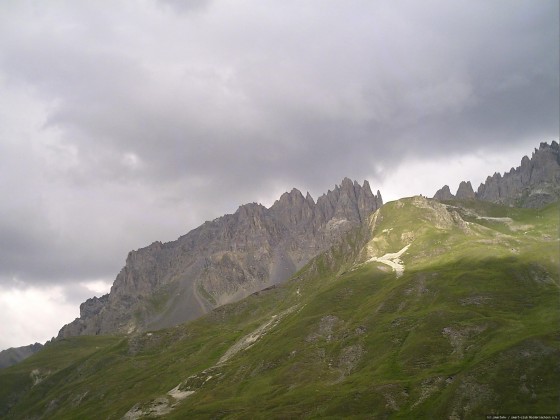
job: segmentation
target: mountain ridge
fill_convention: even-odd
[[[380,192],[373,194],[367,179],[362,186],[345,177],[341,183],[314,200],[308,192],[305,196],[296,188],[284,193],[268,208],[256,203],[242,204],[236,212],[205,223],[174,241],[166,243],[156,242],[130,253],[109,294],[88,299],[80,305],[80,317],[61,328],[58,338],[76,335],[115,332],[130,332],[147,328],[156,329],[192,319],[222,304],[234,301],[259,290],[281,282],[300,268],[310,257],[326,249],[352,227],[364,222],[369,211],[383,204]],[[552,141],[551,145],[542,142],[530,159],[526,156],[521,160],[521,166],[503,175],[497,173],[488,177],[475,194],[470,182],[462,181],[456,195],[452,195],[447,184],[433,197],[440,200],[469,199],[483,197],[511,205],[522,205],[526,202],[519,199],[519,188],[500,188],[502,180],[517,177],[527,184],[522,191],[526,198],[534,195],[532,190],[540,191],[539,199],[532,202],[541,205],[560,196],[558,185],[560,181],[558,143]],[[167,279],[162,266],[170,266],[173,259],[186,259],[171,245],[181,241],[180,248],[189,252],[200,242],[217,241],[230,241],[235,237],[245,236],[239,224],[250,230],[257,240],[254,244],[234,241],[231,249],[208,249],[213,257],[184,262],[191,270],[205,273],[210,291],[219,292],[218,300],[199,284],[187,291],[186,302],[198,309],[189,314],[179,311],[168,313],[164,319],[150,316],[154,313],[173,306],[164,302],[174,292],[184,297],[186,290],[174,290],[170,287],[177,279]],[[263,266],[239,266],[233,254],[259,249],[259,244],[268,248],[270,264]],[[288,250],[278,247],[278,237],[286,234],[286,225],[291,226]],[[299,255],[289,248],[298,248],[302,243],[309,248]],[[248,277],[254,282],[243,287],[243,280]],[[233,281],[230,285],[220,281],[220,276]],[[215,226],[216,222],[224,225],[221,230]],[[149,301],[135,308],[140,300]],[[108,316],[109,308],[113,310],[114,316]],[[136,312],[131,316],[122,315],[128,312]],[[324,241],[323,249],[316,244]],[[308,238],[319,235],[314,241]],[[111,293],[117,297],[110,300]]]
[[[445,185],[434,194],[433,198],[439,200],[466,199],[475,199],[513,206],[539,208],[560,199],[560,148],[558,143],[553,140],[550,145],[545,142],[540,143],[539,148],[535,148],[531,158],[524,156],[521,160],[520,166],[511,169],[503,175],[497,172],[487,177],[485,182],[480,185],[475,193],[470,181],[462,181],[455,195],[450,192],[449,186]]]
[[[18,363],[34,354],[42,349],[43,345],[39,343],[35,343],[30,345],[25,346],[8,348],[8,349],[0,351],[0,369],[8,367]]]
[[[242,204],[236,212],[204,223],[176,240],[164,244],[157,241],[148,246],[129,253],[125,266],[117,276],[109,294],[100,298],[90,298],[80,306],[80,317],[61,328],[57,338],[83,334],[129,333],[146,329],[156,329],[175,325],[195,318],[218,306],[241,299],[259,290],[285,281],[313,257],[326,250],[352,228],[365,223],[369,214],[384,204],[379,191],[374,195],[367,179],[361,184],[344,177],[341,183],[314,200],[308,192],[305,196],[296,188],[282,194],[269,208],[257,203]],[[551,145],[542,142],[529,159],[526,155],[521,161],[521,166],[503,175],[493,174],[475,193],[469,180],[461,182],[455,196],[446,185],[433,196],[441,200],[466,199],[479,199],[502,204],[538,207],[560,198],[560,159],[558,143],[552,140]]]
[[[175,325],[195,318],[218,306],[238,300],[262,289],[285,281],[313,257],[325,250],[352,228],[365,222],[367,216],[383,204],[381,193],[373,194],[367,180],[361,185],[345,177],[339,185],[320,196],[315,202],[308,192],[305,197],[295,188],[285,193],[268,209],[259,203],[242,204],[236,212],[205,223],[174,241],[166,243],[157,242],[128,254],[125,266],[117,276],[109,294],[89,299],[80,306],[80,317],[61,328],[58,338],[87,334],[128,333],[146,328],[155,329]]]

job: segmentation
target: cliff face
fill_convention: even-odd
[[[43,345],[39,343],[36,343],[31,345],[7,349],[0,352],[0,369],[8,367],[18,363],[42,349]]]
[[[450,193],[449,187],[445,186],[434,194],[434,199],[445,200],[456,198],[473,198],[506,205],[537,208],[558,200],[560,196],[560,154],[558,142],[552,141],[550,145],[546,143],[541,143],[539,148],[535,150],[530,158],[526,156],[522,160],[520,166],[512,169],[503,175],[496,173],[492,176],[488,176],[485,182],[479,186],[477,192],[472,191],[470,183],[462,182],[455,196]]]
[[[362,186],[346,178],[341,184],[322,196],[315,202],[308,193],[305,197],[296,189],[282,195],[269,209],[254,203],[241,206],[235,213],[207,222],[175,241],[167,243],[156,242],[145,248],[129,253],[125,266],[117,276],[109,294],[99,298],[89,299],[80,306],[80,317],[60,330],[59,337],[139,331],[167,327],[193,319],[215,307],[241,299],[255,292],[286,280],[312,258],[329,247],[346,232],[366,221],[368,215],[383,204],[380,193],[373,194],[366,180]]]
[[[558,143],[554,141],[550,145],[541,142],[539,149],[535,149],[530,160],[526,155],[522,160],[520,166],[503,175],[495,173],[492,177],[488,177],[485,183],[480,185],[477,192],[477,198],[502,204],[515,205],[520,203],[525,207],[540,207],[557,200],[560,196],[560,156]]]

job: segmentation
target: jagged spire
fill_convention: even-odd
[[[308,192],[305,197],[295,188],[285,193],[268,209],[260,204],[251,203],[240,206],[236,212],[207,222],[173,242],[162,244],[158,242],[140,250],[131,252],[126,264],[117,277],[107,297],[89,300],[84,304],[79,318],[61,329],[59,337],[89,334],[126,333],[136,329],[140,331],[154,320],[145,303],[156,290],[172,285],[180,290],[204,289],[204,296],[186,293],[184,298],[168,302],[173,316],[157,318],[157,325],[161,327],[171,326],[197,317],[211,309],[224,303],[240,299],[269,285],[284,281],[298,269],[342,238],[345,233],[364,222],[369,214],[382,204],[380,192],[374,196],[367,180],[362,185],[345,177],[340,185],[318,198],[316,204]],[[141,314],[136,321],[133,317],[135,313]]]
[[[462,181],[459,186],[455,196],[456,196],[457,199],[473,199],[475,198],[475,194],[472,185],[470,181]]]
[[[456,197],[452,194],[448,185],[444,185],[441,189],[436,192],[433,198],[439,200],[450,200]]]
[[[560,198],[560,156],[559,145],[555,140],[550,143],[540,143],[539,148],[535,149],[531,157],[525,156],[521,159],[520,167],[514,168],[502,175],[496,171],[493,176],[488,176],[485,182],[480,184],[475,195],[469,182],[462,182],[457,192],[457,198],[474,198],[497,203],[527,207],[541,207]],[[437,191],[433,198],[440,199],[450,199],[444,188]]]

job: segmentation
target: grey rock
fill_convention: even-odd
[[[102,309],[107,302],[110,295],[106,294],[100,298],[95,297],[88,299],[80,305],[80,317],[85,318],[91,317],[98,314]]]
[[[458,199],[473,199],[475,198],[475,194],[472,186],[470,182],[471,181],[464,182],[466,181],[462,181],[459,186],[455,196]]]
[[[469,182],[461,182],[455,198],[451,195],[447,186],[437,191],[433,198],[440,200],[459,199],[477,199],[512,206],[539,208],[560,199],[560,158],[559,145],[555,140],[550,143],[541,143],[538,149],[533,152],[531,158],[524,156],[521,161],[520,166],[512,169],[502,175],[498,173],[487,177],[485,182],[480,185],[475,194]]]
[[[450,191],[450,189],[448,185],[444,185],[441,189],[437,191],[433,198],[437,200],[451,200],[455,198],[455,197]]]
[[[80,306],[80,317],[63,327],[59,333],[58,338],[88,334],[128,333],[172,326],[196,318],[214,308],[243,298],[258,291],[285,281],[315,256],[327,249],[351,229],[363,224],[369,215],[383,204],[381,193],[373,194],[367,181],[361,186],[345,177],[341,184],[314,201],[308,192],[306,196],[296,189],[283,194],[269,209],[257,203],[241,205],[236,212],[205,223],[175,241],[167,243],[155,242],[149,246],[129,253],[125,266],[117,276],[108,295],[87,300]]]
[[[559,146],[556,141],[552,141],[550,145],[543,143],[533,153],[531,158],[524,156],[519,167],[513,168],[502,176],[497,173],[487,178],[485,183],[481,184],[475,196],[479,199],[507,205],[527,207],[541,207],[552,202],[557,201],[560,197],[560,159]]]
[[[0,369],[8,367],[16,364],[22,361],[42,349],[43,345],[39,343],[36,343],[31,345],[7,349],[0,352]]]

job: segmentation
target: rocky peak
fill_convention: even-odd
[[[312,197],[309,192],[307,192],[306,197],[306,202],[312,207],[316,206],[315,205],[315,202],[313,198]]]
[[[98,314],[102,309],[108,301],[109,297],[109,294],[105,294],[100,298],[95,297],[88,299],[80,305],[80,317],[83,318],[91,317]]]
[[[361,186],[346,177],[340,185],[322,196],[315,202],[308,192],[305,197],[295,188],[285,193],[268,209],[260,204],[251,203],[240,206],[235,213],[205,223],[175,241],[167,243],[155,242],[147,247],[129,253],[125,266],[117,276],[109,294],[100,298],[89,299],[81,305],[80,317],[60,330],[59,337],[89,334],[125,333],[167,327],[195,318],[215,307],[238,300],[262,289],[286,280],[312,258],[331,246],[353,227],[357,227],[374,211],[382,205],[381,194],[373,195],[367,181]],[[164,304],[165,312],[159,314],[153,304],[154,293],[161,299],[169,298]]]
[[[342,180],[342,181],[339,188],[341,191],[351,196],[353,195],[355,199],[356,197],[356,187],[360,188],[358,183],[356,182],[358,181],[353,181],[346,177]]]
[[[528,207],[541,207],[560,198],[560,158],[559,147],[557,141],[552,141],[550,145],[543,143],[533,152],[531,158],[524,156],[519,167],[513,168],[502,176],[498,174],[488,178],[485,183],[480,185],[477,191],[477,198],[498,203]]]
[[[546,143],[540,143],[539,148],[534,150],[530,158],[524,155],[518,168],[513,168],[502,175],[498,173],[487,177],[485,182],[480,185],[473,197],[471,184],[462,182],[456,198],[473,198],[507,205],[527,207],[541,207],[560,198],[560,150],[558,142],[552,141],[550,145]],[[437,192],[434,198],[439,199],[451,199],[443,187]]]
[[[294,188],[290,192],[286,192],[281,195],[280,199],[276,201],[272,207],[276,206],[300,206],[306,200],[298,189]]]
[[[354,223],[362,223],[369,215],[383,204],[381,193],[377,190],[377,196],[373,194],[368,180],[361,187],[357,181],[353,181],[348,178],[344,178],[341,183],[318,198],[316,203],[308,192],[305,199],[300,191],[294,188],[291,192],[283,194],[273,205],[270,209],[271,213],[283,222],[298,227],[302,227],[316,230],[323,224],[334,218],[341,220],[347,220]]]
[[[526,173],[524,182],[533,185],[539,183],[556,183],[560,182],[560,157],[559,146],[557,142],[553,141],[550,146],[546,143],[541,143],[539,149],[535,149],[530,160],[524,166],[522,160],[522,169]]]
[[[361,189],[357,183],[353,183],[349,178],[344,178],[338,190],[339,194],[335,204],[334,215],[337,219],[345,219],[350,221],[359,222],[361,221],[358,205],[358,195],[356,189]]]
[[[356,223],[363,223],[371,213],[383,205],[381,194],[377,190],[377,196],[373,196],[369,183],[365,180],[362,187],[356,181],[352,182],[349,178],[344,178],[339,186],[335,186],[334,191],[330,191],[317,199],[317,204],[326,221],[332,218],[343,219]]]
[[[444,185],[441,189],[437,191],[433,198],[437,200],[450,200],[456,197],[450,192],[450,189],[448,185]]]
[[[473,199],[475,198],[475,194],[472,185],[470,181],[462,181],[460,184],[456,193],[456,198],[459,199]]]
[[[285,209],[289,207],[301,207],[304,202],[306,201],[301,191],[296,188],[292,188],[291,192],[286,192],[280,196],[280,198],[274,202],[274,203],[270,208],[270,210],[281,209]]]
[[[375,195],[372,193],[371,188],[369,183],[366,179],[363,183],[362,187],[357,186],[358,191],[358,208],[360,216],[360,219],[362,223],[366,221],[368,216],[374,211],[383,205],[383,203],[379,189]]]
[[[0,369],[2,369],[16,364],[39,351],[43,348],[43,345],[39,343],[35,343],[27,346],[12,348],[0,351]]]
[[[235,213],[241,220],[244,219],[262,216],[267,210],[262,204],[258,203],[246,203],[248,204],[241,205]]]
[[[294,188],[289,192],[284,193],[271,207],[269,212],[285,224],[296,226],[304,225],[309,223],[313,216],[313,208],[316,206],[308,192],[307,198],[304,198],[301,192],[298,189]]]

